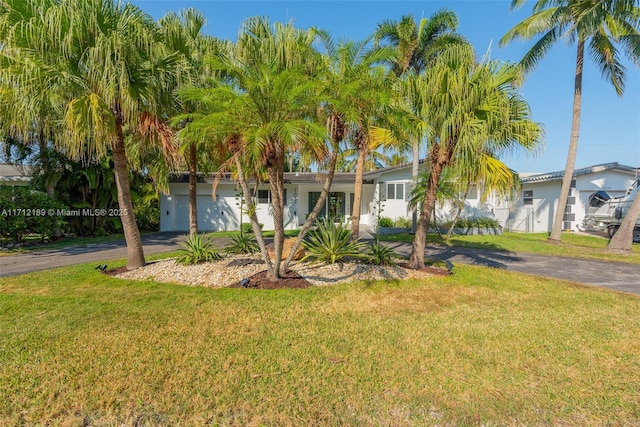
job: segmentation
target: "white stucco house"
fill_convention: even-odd
[[[526,232],[550,232],[552,224],[563,172],[522,176],[523,187],[518,200],[505,200],[492,196],[482,202],[474,187],[469,193],[462,213],[462,217],[494,217],[505,229]],[[378,200],[383,200],[382,216],[393,218],[410,218],[408,207],[411,189],[411,164],[386,168],[365,173],[364,179],[360,221],[362,225],[375,226],[378,214]],[[574,187],[568,204],[565,228],[574,229],[581,223],[592,195],[600,190],[606,190],[611,196],[622,195],[635,179],[638,170],[615,162],[576,170]],[[238,184],[228,178],[220,181],[217,187],[215,201],[212,197],[213,179],[202,176],[197,187],[198,227],[200,231],[216,231],[237,230],[240,226],[240,193]],[[302,225],[318,199],[324,178],[316,173],[285,173],[285,229],[295,229]],[[187,232],[189,228],[188,207],[188,177],[186,173],[177,173],[169,184],[169,192],[161,196],[160,203],[161,216],[160,231]],[[351,173],[336,173],[328,200],[325,204],[323,215],[337,220],[348,221],[352,213],[355,175]],[[260,184],[255,195],[258,219],[266,231],[273,228],[268,184]],[[450,216],[451,206],[439,206],[437,214],[440,220],[445,220]],[[249,222],[245,215],[243,222]]]
[[[514,231],[529,232],[550,232],[552,228],[561,186],[564,171],[558,171],[549,173],[521,175],[522,189],[519,200],[509,210],[506,218],[502,215],[501,222],[506,229]],[[600,191],[604,191],[612,197],[618,197],[623,196],[640,174],[640,169],[618,164],[614,162],[576,169],[574,175],[564,215],[563,230],[577,230],[589,209],[592,199]]]
[[[32,171],[30,166],[15,165],[11,164],[0,163],[0,185],[15,186],[26,186],[30,185],[31,179],[30,175]]]

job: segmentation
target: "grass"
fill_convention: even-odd
[[[569,233],[563,233],[561,245],[547,242],[548,233],[521,233],[505,232],[501,235],[485,235],[453,236],[446,242],[436,234],[428,234],[427,244],[447,244],[460,247],[480,248],[516,252],[524,252],[540,254],[612,261],[640,264],[640,244],[633,244],[632,254],[609,253],[605,251],[608,240],[600,237]],[[380,235],[380,240],[403,242],[413,242],[413,236],[408,233],[389,235]]]
[[[459,265],[454,276],[423,281],[365,283],[298,290],[259,291],[199,288],[115,279],[96,272],[90,264],[0,279],[0,425],[38,424],[69,425],[437,425],[639,425],[640,421],[640,298],[627,295],[493,269]]]

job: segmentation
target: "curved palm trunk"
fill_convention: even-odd
[[[189,147],[189,213],[190,235],[198,234],[197,205],[197,148],[195,143],[191,143]]]
[[[559,243],[561,240],[562,225],[571,183],[573,179],[573,175],[579,139],[579,134],[581,107],[582,78],[583,74],[584,46],[584,40],[579,40],[577,47],[576,70],[575,76],[574,93],[572,127],[568,154],[557,207],[554,218],[553,228],[551,234],[548,239],[550,242]]]
[[[320,196],[313,209],[309,214],[294,243],[287,258],[281,266],[281,275],[285,272],[292,261],[295,254],[302,241],[311,227],[315,222],[325,202],[331,187],[337,164],[337,151],[333,151],[331,155],[329,163],[328,175],[326,177]]]
[[[126,268],[130,270],[145,266],[145,260],[139,231],[135,219],[132,203],[128,175],[127,160],[125,150],[124,137],[121,120],[116,120],[116,134],[112,145],[114,165],[114,173],[116,182],[119,208],[123,213],[121,218],[127,249],[127,263]]]
[[[267,268],[271,275],[275,275],[273,263],[271,262],[257,217],[255,210],[255,205],[251,197],[251,192],[245,178],[243,169],[239,158],[236,154],[235,160],[238,176],[238,181],[243,191],[243,196],[247,207],[246,211],[249,217],[252,228],[262,256],[265,261]]]
[[[356,241],[359,237],[360,209],[361,201],[362,197],[364,165],[366,159],[367,151],[366,147],[360,147],[358,154],[356,168],[354,196],[353,211],[351,217],[351,240]]]
[[[637,220],[640,216],[640,193],[638,193],[625,216],[618,230],[610,240],[607,246],[607,251],[631,251],[633,242],[633,233]]]
[[[427,186],[427,191],[422,205],[412,246],[412,250],[409,261],[409,267],[416,269],[425,268],[424,255],[427,235],[431,214],[435,209],[437,198],[436,198],[439,180],[446,162],[442,156],[432,156],[436,158],[432,163]]]

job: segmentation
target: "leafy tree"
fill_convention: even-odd
[[[577,47],[574,88],[572,126],[566,165],[552,230],[549,241],[557,242],[561,240],[562,224],[574,170],[578,146],[581,106],[583,67],[585,48],[601,72],[603,77],[611,83],[619,96],[623,94],[627,71],[621,61],[623,53],[636,64],[640,64],[640,10],[637,6],[637,0],[538,0],[533,9],[533,14],[515,26],[501,39],[500,44],[504,45],[515,39],[529,39],[542,35],[520,62],[526,71],[533,69],[555,43],[562,39],[576,43]],[[523,5],[526,0],[512,0],[510,8],[514,9]]]
[[[468,44],[448,47],[424,74],[413,79],[405,88],[407,95],[411,100],[417,113],[425,121],[427,134],[430,142],[427,159],[429,174],[426,195],[421,205],[420,214],[409,263],[412,268],[424,268],[424,250],[429,221],[435,206],[438,187],[443,169],[451,165],[458,171],[473,171],[478,169],[478,162],[487,152],[498,153],[519,148],[534,149],[542,137],[542,129],[538,124],[531,121],[529,108],[526,102],[517,92],[516,87],[522,76],[518,67],[490,60],[476,61],[473,49]]]
[[[126,135],[138,133],[162,145],[168,152],[171,148],[171,141],[161,124],[159,113],[175,84],[175,66],[179,57],[162,45],[160,32],[151,18],[135,6],[109,0],[5,0],[1,11],[0,30],[7,48],[2,51],[6,63],[21,71],[10,77],[14,79],[11,83],[22,90],[31,84],[43,91],[52,91],[58,95],[56,106],[61,113],[65,137],[57,142],[68,154],[76,156],[85,154],[93,158],[102,158],[109,150],[113,155],[115,180],[120,209],[127,214],[121,217],[128,251],[127,268],[133,269],[145,264],[140,236],[135,220],[129,183],[126,144]],[[33,79],[26,79],[30,74],[23,69],[38,70]]]

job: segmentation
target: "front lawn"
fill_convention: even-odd
[[[454,276],[398,283],[365,283],[298,290],[256,291],[237,289],[213,289],[121,280],[98,273],[90,264],[0,279],[0,425],[42,424],[62,425],[488,425],[640,425],[640,298],[633,296],[492,269],[459,265]]]
[[[448,244],[454,246],[508,251],[513,252],[526,252],[547,255],[563,256],[640,264],[640,244],[633,244],[633,254],[605,253],[608,240],[600,237],[571,233],[562,233],[562,243],[554,244],[547,241],[548,233],[521,233],[505,232],[501,235],[484,235],[452,236],[447,243],[436,234],[428,234],[427,244]],[[380,240],[402,242],[413,242],[413,235],[405,233],[392,235],[380,235]]]

